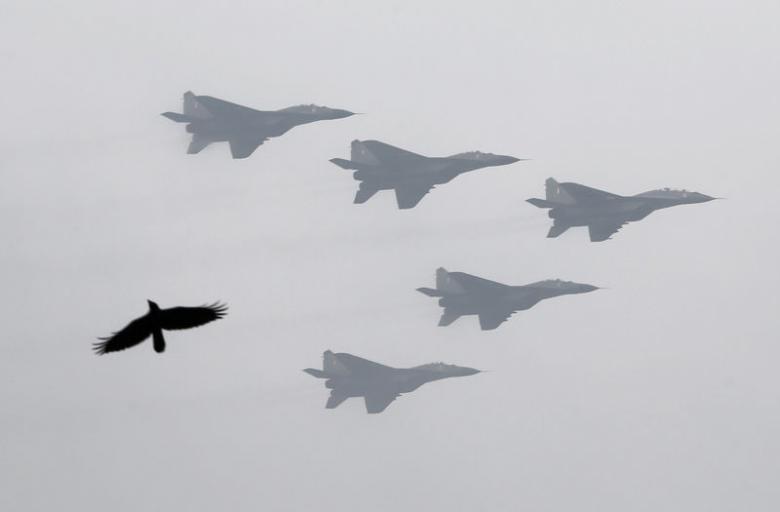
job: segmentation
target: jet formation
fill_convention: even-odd
[[[274,111],[261,111],[229,102],[210,96],[199,96],[189,91],[183,95],[183,113],[167,112],[160,115],[179,123],[187,123],[186,131],[193,134],[187,153],[196,154],[214,142],[228,141],[233,159],[241,159],[249,157],[257,148],[270,138],[281,136],[296,126],[324,120],[342,119],[356,114],[352,112],[315,105],[305,105],[293,106]]]
[[[353,178],[360,183],[353,203],[363,204],[381,190],[394,190],[399,210],[414,208],[433,187],[450,182],[461,174],[488,167],[508,165],[522,160],[516,157],[471,151],[444,157],[427,157],[375,140],[353,140],[349,159],[334,158],[329,161],[341,168],[354,171]],[[187,91],[183,97],[183,113],[166,112],[161,115],[178,123],[187,123],[186,131],[193,134],[187,153],[196,154],[214,142],[228,141],[233,158],[247,158],[269,138],[281,136],[296,126],[324,120],[352,117],[353,112],[314,105],[290,107],[274,111],[260,111],[209,96],[199,96]],[[716,198],[699,193],[682,190],[660,189],[629,196],[623,196],[574,183],[560,183],[550,177],[546,182],[545,199],[532,198],[527,201],[537,207],[548,209],[553,222],[547,237],[557,237],[573,226],[588,226],[591,242],[606,241],[627,223],[641,220],[656,210],[679,205],[707,202]],[[554,279],[517,286],[507,285],[462,272],[451,272],[439,267],[436,272],[436,288],[421,287],[416,290],[430,297],[436,297],[443,310],[438,326],[448,326],[462,316],[476,315],[483,331],[498,329],[514,312],[527,310],[547,298],[596,291],[598,286]],[[334,409],[350,397],[363,397],[368,414],[382,413],[400,394],[413,392],[426,383],[447,378],[474,375],[480,370],[441,363],[434,363],[408,368],[394,368],[346,353],[335,353],[329,350],[324,352],[322,370],[309,368],[303,371],[325,381],[325,387],[331,391],[325,408]],[[208,306],[163,308],[148,300],[149,311],[117,332],[100,340],[93,348],[98,355],[125,350],[152,337],[154,350],[160,354],[167,349],[163,331],[197,327],[226,316],[227,306],[217,303]]]
[[[498,155],[476,151],[461,153],[445,157],[428,157],[415,153],[375,140],[356,140],[351,143],[351,160],[336,158],[329,160],[341,168],[354,171],[353,178],[360,182],[354,201],[357,205],[364,203],[380,190],[394,190],[399,210],[414,208],[420,201],[434,186],[447,183],[462,174],[487,167],[508,165],[522,160],[511,156]]]
[[[585,293],[597,290],[598,286],[558,280],[546,280],[520,286],[512,286],[492,281],[461,272],[449,272],[442,267],[436,270],[436,289],[423,287],[416,290],[430,297],[439,297],[439,305],[445,309],[438,325],[447,327],[463,315],[478,315],[481,330],[494,330],[516,312],[530,309],[542,300],[563,295]]]
[[[595,242],[606,241],[627,223],[642,220],[654,211],[674,206],[707,202],[716,199],[700,193],[683,190],[662,189],[650,191],[630,196],[622,196],[575,183],[560,183],[550,177],[545,183],[546,199],[531,198],[526,201],[538,207],[550,209],[548,216],[553,219],[553,224],[548,233],[547,238],[557,237],[573,226],[588,226],[590,241]]]
[[[408,368],[393,368],[346,353],[334,353],[330,350],[323,352],[323,370],[308,368],[303,371],[317,378],[326,379],[325,386],[332,390],[325,407],[332,410],[351,397],[364,397],[367,413],[372,414],[381,413],[401,394],[414,391],[424,384],[441,379],[474,375],[481,371],[475,369],[440,363],[434,363]]]

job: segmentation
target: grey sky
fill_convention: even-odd
[[[10,2],[0,5],[0,67],[3,79],[0,167],[1,305],[5,330],[0,349],[0,510],[317,510],[774,511],[780,506],[780,427],[778,222],[779,4],[774,1],[600,1],[481,2],[454,7],[450,2],[134,2]],[[380,194],[361,207],[352,204],[356,182],[327,159],[347,156],[351,139],[378,139],[422,154],[443,155],[476,149],[534,160],[462,176],[429,195],[413,210],[397,211],[392,194]],[[189,157],[184,130],[157,114],[178,108],[187,89],[262,109],[312,102],[369,114],[296,128],[238,162],[223,143]],[[591,244],[584,229],[546,240],[550,219],[524,199],[541,196],[547,176],[627,194],[665,186],[687,188],[729,200],[659,211],[602,244]],[[431,284],[438,266],[516,285],[556,277],[611,289],[544,302],[488,333],[469,320],[438,329],[439,307],[413,289]],[[431,383],[372,417],[356,399],[325,411],[326,390],[299,369],[319,366],[323,349],[347,352],[401,368],[439,360],[491,371],[473,377]],[[227,319],[168,338],[168,351],[160,357],[147,346],[97,359],[90,343],[145,311],[147,297],[164,307],[224,300],[232,307]]]

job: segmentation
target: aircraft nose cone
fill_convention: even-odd
[[[582,286],[583,293],[584,292],[590,292],[595,291],[599,289],[599,287],[593,285],[585,284],[580,286]]]
[[[344,118],[349,117],[354,115],[358,114],[347,110],[336,109],[338,110],[333,111],[337,118]]]
[[[481,373],[481,371],[473,368],[462,368],[462,375],[464,376],[468,376],[473,375],[479,373]]]

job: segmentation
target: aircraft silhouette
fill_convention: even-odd
[[[542,300],[553,297],[570,294],[586,293],[599,289],[595,286],[558,280],[547,280],[520,286],[511,286],[477,277],[463,272],[449,272],[442,268],[436,270],[436,289],[422,287],[416,290],[430,297],[440,297],[439,305],[445,308],[438,326],[448,326],[460,317],[466,315],[478,315],[481,330],[494,330],[516,312],[529,309]]]
[[[379,190],[394,190],[399,210],[413,208],[436,185],[447,183],[463,173],[487,167],[507,165],[522,160],[515,157],[482,153],[478,151],[457,154],[447,157],[428,157],[414,153],[374,140],[360,141],[356,140],[351,143],[351,160],[335,158],[329,161],[344,169],[357,171],[352,175],[360,184],[353,203],[362,204],[369,200]]]
[[[325,408],[333,409],[351,397],[364,397],[366,409],[369,414],[382,413],[400,394],[412,392],[426,383],[451,377],[469,376],[481,372],[475,369],[440,363],[427,364],[410,368],[393,368],[346,353],[334,353],[330,350],[323,352],[323,370],[308,368],[303,371],[317,378],[326,379],[325,386],[332,390]]]
[[[247,158],[262,144],[270,138],[281,136],[294,127],[318,121],[344,118],[354,115],[354,112],[314,105],[306,105],[294,106],[274,111],[260,111],[209,96],[197,96],[189,90],[183,96],[183,113],[166,112],[160,115],[179,123],[188,123],[185,130],[193,135],[187,154],[196,154],[213,142],[228,141],[233,159]]]
[[[681,190],[673,190],[668,188],[650,191],[630,196],[622,196],[574,183],[559,183],[551,177],[545,183],[546,199],[531,198],[526,201],[540,208],[550,208],[548,214],[553,220],[553,224],[548,233],[547,238],[557,237],[573,226],[588,226],[591,242],[606,241],[627,223],[642,220],[654,211],[679,205],[701,203],[717,199],[700,193]]]
[[[141,343],[152,335],[154,350],[158,353],[164,352],[166,347],[163,330],[179,330],[197,327],[226,316],[227,306],[219,303],[197,307],[176,307],[162,310],[154,301],[147,301],[149,306],[149,312],[145,315],[132,321],[121,330],[108,337],[100,338],[101,342],[94,344],[94,351],[99,355],[124,350]]]

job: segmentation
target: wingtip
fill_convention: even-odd
[[[228,314],[228,305],[221,301],[217,301],[206,306],[205,306],[213,311],[217,315],[217,319],[220,319],[224,317]]]

